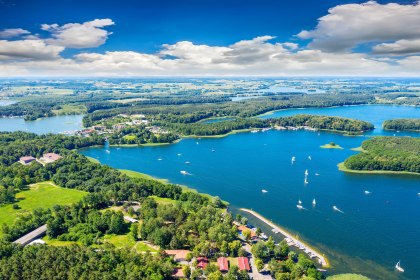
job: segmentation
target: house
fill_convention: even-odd
[[[125,125],[123,124],[115,124],[114,126],[113,124],[113,129],[116,130],[120,130],[125,128]]]
[[[207,258],[203,257],[198,257],[197,260],[197,267],[201,269],[205,269],[209,262]]]
[[[174,256],[173,257],[176,262],[180,262],[188,260],[187,259],[187,254],[191,252],[188,250],[165,250],[165,253],[170,256]]]
[[[36,160],[34,157],[30,156],[23,156],[25,157],[21,157],[19,160],[20,163],[24,165],[30,164],[32,162]]]
[[[40,160],[43,162],[47,163],[51,163],[56,161],[62,158],[63,157],[55,153],[47,153],[45,154],[44,154],[42,158]]]
[[[250,231],[250,236],[252,240],[253,238],[257,237],[255,231],[243,225],[240,225],[237,227],[240,234],[243,235],[243,231],[247,230]]]
[[[228,262],[227,258],[223,257],[219,257],[217,260],[218,266],[219,266],[219,270],[222,272],[227,272],[229,268]]]
[[[172,277],[176,279],[185,279],[187,278],[184,273],[182,269],[183,268],[175,268],[172,274]]]
[[[248,258],[246,257],[239,257],[237,258],[238,262],[238,266],[240,270],[247,270],[245,271],[249,272],[251,271]]]

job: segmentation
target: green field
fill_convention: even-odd
[[[339,275],[335,275],[327,277],[327,280],[368,280],[370,279],[366,277],[358,274],[337,274]]]
[[[19,216],[23,214],[28,213],[37,208],[49,208],[57,204],[61,205],[74,203],[82,199],[82,197],[88,193],[82,191],[58,187],[51,182],[43,182],[31,185],[29,190],[19,192],[16,195],[18,202],[16,203],[21,209],[13,209],[11,204],[0,207],[0,219],[1,223],[11,224]]]
[[[164,179],[155,178],[155,177],[142,173],[130,170],[121,169],[118,171],[120,171],[124,174],[128,176],[133,178],[137,178],[151,180],[155,180],[159,181],[163,183],[168,183],[168,180]]]
[[[67,105],[61,105],[61,108],[56,110],[52,110],[54,114],[59,115],[68,115],[83,114],[87,112],[87,110],[86,106],[82,105],[69,105],[65,104]]]

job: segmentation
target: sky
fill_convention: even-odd
[[[71,0],[50,1],[42,0],[0,0],[0,77],[48,77],[52,76],[95,77],[197,76],[399,76],[420,77],[420,6],[418,1],[363,1],[307,0],[293,1],[271,0],[104,0]]]

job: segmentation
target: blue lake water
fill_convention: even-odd
[[[80,151],[86,155],[98,159],[102,163],[118,168],[135,170],[195,188],[201,192],[217,195],[230,202],[233,208],[245,207],[251,208],[315,245],[330,258],[336,272],[350,271],[362,273],[377,279],[416,279],[420,265],[420,195],[420,176],[352,175],[338,171],[337,165],[355,152],[349,149],[359,146],[370,135],[393,135],[395,132],[385,132],[380,128],[384,120],[399,117],[420,117],[420,108],[395,106],[376,106],[356,106],[337,108],[294,110],[282,110],[265,117],[283,116],[304,113],[350,117],[372,122],[378,128],[367,136],[350,137],[327,132],[291,131],[270,131],[263,133],[241,133],[218,139],[185,139],[174,145],[151,147],[117,148],[92,148]],[[321,149],[320,146],[332,141],[341,145],[345,150]],[[403,275],[395,272],[394,266],[399,259],[406,271]],[[304,185],[304,171],[309,170],[308,184]],[[306,210],[298,210],[296,206],[299,198]],[[191,176],[181,175],[180,170],[186,170]],[[315,197],[317,204],[315,208],[310,204]],[[292,155],[296,157],[296,164],[291,164]],[[345,213],[332,210],[334,205]],[[417,135],[414,133],[398,133],[398,135]],[[370,195],[365,195],[365,190],[371,191]],[[269,192],[262,193],[262,188]]]
[[[57,116],[46,118],[39,119],[34,121],[26,121],[22,118],[0,118],[0,131],[20,131],[31,132],[39,134],[52,133],[62,133],[66,131],[73,131],[82,129],[83,127],[82,123],[83,115],[68,115],[64,116]]]

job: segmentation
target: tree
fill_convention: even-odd
[[[255,264],[259,272],[260,271],[264,268],[264,263],[261,259],[257,258],[255,260]]]
[[[248,229],[244,230],[243,229],[242,234],[243,236],[247,243],[248,242],[249,242],[251,238],[251,231]]]
[[[213,272],[212,272],[208,274],[207,279],[210,280],[223,280],[223,276],[221,272],[218,270]]]
[[[240,248],[238,251],[237,255],[239,256],[237,257],[245,257],[249,254],[248,253],[244,248]]]
[[[134,241],[137,241],[138,239],[138,235],[139,231],[138,227],[138,223],[132,223],[130,227],[130,235]]]
[[[253,245],[251,251],[254,256],[254,257],[265,260],[269,255],[269,250],[264,241],[258,241],[257,243]]]
[[[255,232],[256,235],[259,236],[260,236],[262,232],[261,228],[258,227]]]
[[[182,269],[183,272],[186,278],[189,278],[191,275],[191,270],[190,266],[186,265],[184,265]]]

